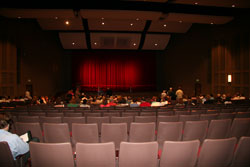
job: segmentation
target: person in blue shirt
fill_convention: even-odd
[[[0,118],[0,142],[2,141],[6,141],[8,144],[12,153],[14,160],[16,160],[16,157],[20,155],[27,154],[28,157],[29,155],[29,144],[23,141],[18,135],[8,132],[10,125],[9,121],[3,118]],[[29,159],[27,158],[23,159],[25,160]]]

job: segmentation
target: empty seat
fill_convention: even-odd
[[[44,116],[40,117],[40,122],[41,124],[46,123],[62,123],[62,117],[42,117]]]
[[[190,113],[190,111],[188,110],[175,110],[175,115],[189,115]]]
[[[184,125],[183,141],[199,139],[201,142],[205,139],[208,126],[208,121],[206,120],[202,121],[186,121]]]
[[[118,150],[119,150],[120,146],[120,143],[123,141],[127,141],[128,139],[127,128],[127,124],[125,123],[112,123],[114,124],[103,123],[102,126],[101,142],[105,143],[106,142],[114,142],[115,144],[115,149]]]
[[[44,141],[47,143],[58,143],[71,142],[70,137],[70,135],[68,125],[67,123],[45,123],[43,124],[44,136]]]
[[[101,135],[101,129],[102,123],[110,123],[110,121],[109,117],[87,117],[87,123],[97,123],[98,127],[98,131]]]
[[[64,116],[67,117],[82,117],[83,116],[82,113],[73,113],[68,112],[64,113]]]
[[[163,149],[160,160],[160,167],[195,167],[197,159],[197,155],[200,143],[200,141],[198,140],[195,140],[191,141],[165,141],[163,147]]]
[[[92,113],[86,112],[85,114],[84,112],[84,116],[87,118],[88,117],[101,117],[102,115],[102,113],[100,112],[96,113]]]
[[[38,123],[29,123],[21,122],[17,122],[15,123],[16,129],[16,133],[19,135],[21,135],[27,132],[27,131],[31,131],[32,137],[36,137],[41,141],[39,142],[43,142],[42,130],[41,129],[40,123],[36,122]]]
[[[108,142],[110,143],[77,143],[76,146],[76,162],[77,166],[96,167],[115,167],[115,147],[113,142]]]
[[[235,117],[236,118],[250,118],[250,112],[238,112]]]
[[[155,124],[156,120],[156,116],[135,116],[135,122],[141,123],[154,122]]]
[[[237,113],[221,113],[218,115],[218,119],[234,119],[234,118],[236,114]]]
[[[232,108],[222,108],[221,111],[221,113],[233,113],[234,111],[234,109]]]
[[[85,124],[73,123],[72,126],[72,142],[74,147],[77,142],[88,143],[98,143],[99,141],[98,131],[98,127],[97,124]]]
[[[159,110],[157,114],[159,116],[169,116],[174,114],[171,112],[161,112],[163,111],[159,112]]]
[[[208,120],[208,121],[210,125],[211,120],[213,120],[217,119],[218,115],[219,114],[201,114],[200,116],[200,120]]]
[[[30,142],[30,150],[31,160],[32,166],[37,167],[74,167],[74,162],[73,157],[71,144],[69,143],[42,143]]]
[[[200,153],[198,160],[197,167],[228,167],[232,161],[233,153],[237,139],[235,138],[228,138],[226,139],[205,139],[202,145]]]
[[[32,116],[46,116],[46,113],[44,112],[30,112],[29,115]]]
[[[64,113],[54,112],[48,112],[46,113],[47,117],[63,117],[64,115]]]
[[[182,138],[183,122],[160,122],[158,128],[157,135],[157,139],[159,146],[159,148],[162,148],[164,141],[180,141]]]
[[[156,112],[142,112],[141,111],[140,116],[156,116]]]
[[[133,117],[131,116],[127,116],[129,117],[111,117],[111,123],[127,123],[127,129],[129,133],[130,127],[131,122],[133,122]]]
[[[72,130],[72,123],[85,123],[85,117],[64,117],[63,119],[63,123],[68,123],[69,129],[71,133]]]
[[[235,118],[233,121],[231,128],[230,135],[232,137],[237,137],[238,139],[243,136],[247,136],[248,132],[250,128],[250,118]]]
[[[157,142],[136,143],[123,142],[122,142],[120,147],[119,160],[119,167],[157,167],[158,163],[157,158],[158,149],[158,145]]]
[[[229,134],[231,128],[231,124],[232,120],[230,119],[223,119],[221,120],[212,120],[209,126],[207,135],[207,139],[221,139],[226,138],[230,135]]]
[[[234,155],[232,163],[232,165],[230,166],[235,167],[249,167],[250,165],[250,157],[249,159],[250,151],[250,137],[241,137],[239,141],[238,145],[235,152],[234,151]]]
[[[179,120],[179,116],[178,115],[175,115],[171,116],[159,116],[158,115],[157,120],[158,124],[160,122],[178,122]]]
[[[132,117],[134,118],[135,116],[139,116],[139,112],[122,112],[122,117],[134,116]]]
[[[132,142],[147,142],[154,141],[155,139],[155,123],[133,123],[135,122],[131,123],[129,138],[129,141]]]
[[[39,122],[39,116],[18,116],[18,122],[25,122],[30,123]]]
[[[207,110],[205,109],[192,109],[190,113],[193,115],[195,115],[206,114]]]
[[[200,116],[198,115],[179,115],[179,121],[185,122],[186,121],[199,121],[200,120]]]

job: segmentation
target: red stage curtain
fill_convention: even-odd
[[[108,87],[114,90],[127,90],[131,89],[135,90],[136,89],[145,90],[154,89],[155,85],[155,57],[153,56],[74,56],[73,61],[73,84],[79,84],[86,90],[91,90],[95,91],[99,88],[105,89]]]

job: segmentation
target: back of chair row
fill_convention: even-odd
[[[234,151],[237,142],[237,138],[217,139],[206,139],[202,145],[199,154],[200,140],[184,141],[165,141],[163,149],[160,158],[159,167],[212,167],[218,167],[228,166],[237,167],[246,167],[250,166],[249,153],[250,155],[250,137],[242,137],[238,143],[236,150]],[[107,143],[76,143],[76,166],[109,167],[158,167],[158,146],[157,142],[145,142],[141,143],[125,142],[121,142],[118,162],[116,163],[115,145],[112,141]],[[65,167],[74,167],[73,151],[69,143],[39,143],[31,142],[30,145],[31,160],[32,166],[39,167],[47,166],[48,167],[56,166]]]

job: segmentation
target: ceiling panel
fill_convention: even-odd
[[[239,8],[250,8],[250,1],[248,0],[175,0],[170,3],[185,4],[195,5],[208,6],[225,7],[232,7],[234,4],[234,7]]]
[[[136,20],[155,20],[159,19],[162,13],[161,12],[149,11],[145,11],[127,10],[96,10],[82,9],[81,8],[80,13],[83,18],[92,19],[102,19],[100,18],[109,19],[122,19],[129,20],[127,19]]]
[[[150,32],[161,32],[178,33],[185,33],[191,28],[192,24],[193,23],[186,23],[174,22],[164,21],[160,20],[162,21],[152,21],[150,26],[148,30]]]
[[[146,34],[146,36],[144,44],[142,49],[145,50],[164,50],[166,47],[170,39],[170,35],[166,34]]]
[[[90,30],[97,30],[114,31],[143,31],[145,26],[146,21],[138,20],[120,20],[98,19],[89,19],[88,21],[88,25]]]
[[[65,18],[73,18],[75,17],[74,13],[72,9],[14,9],[6,8],[4,9],[0,9],[0,14],[6,17],[13,18],[39,18],[37,19],[45,18],[52,19],[56,18],[60,19]]]
[[[37,20],[40,25],[42,29],[47,30],[82,30],[84,29],[83,25],[82,20],[81,18],[74,18],[72,19],[37,19]],[[66,24],[66,21],[68,21],[68,24]]]
[[[194,14],[176,13],[169,13],[166,17],[166,21],[178,22],[185,23],[194,23],[209,24],[213,23],[214,24],[224,24],[230,22],[233,18],[234,17],[224,16],[220,16],[202,15]]]
[[[74,33],[64,32],[60,32],[59,35],[60,40],[62,45],[64,49],[87,49],[85,33],[81,32]]]
[[[141,34],[137,33],[92,33],[90,34],[91,42],[91,48],[94,49],[126,49],[133,50],[138,49],[139,44],[140,42]]]

